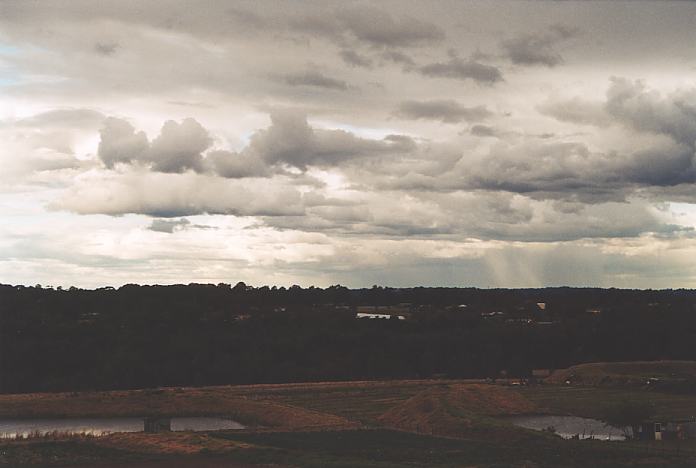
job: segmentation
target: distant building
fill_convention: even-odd
[[[365,318],[370,319],[387,319],[396,318],[399,320],[405,320],[405,316],[401,315],[382,314],[378,313],[369,313],[359,312],[356,314],[356,318],[361,319]]]
[[[537,302],[536,304],[539,309],[542,310],[546,310],[546,303],[544,302]]]
[[[637,428],[638,430],[637,434],[634,434],[634,438],[641,440],[679,440],[696,439],[696,420],[681,420],[679,421],[660,422],[652,421],[640,424]]]

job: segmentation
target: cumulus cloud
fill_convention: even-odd
[[[390,134],[379,140],[361,138],[348,131],[312,128],[303,113],[294,110],[274,111],[271,115],[271,125],[252,134],[248,145],[238,152],[219,149],[210,149],[213,140],[208,131],[192,118],[184,119],[181,123],[166,121],[159,136],[150,143],[143,131],[138,132],[128,121],[112,117],[105,120],[97,155],[107,169],[113,169],[118,165],[137,165],[155,172],[168,173],[182,173],[188,171],[232,178],[269,177],[289,167],[305,171],[310,167],[328,167],[337,166],[355,159],[392,155],[409,154],[417,149],[417,145],[413,139],[407,136]]]
[[[172,121],[168,121],[163,125],[160,135],[152,141],[148,155],[148,159],[152,162],[152,167],[154,171],[179,173],[188,170],[193,170],[198,172],[202,171],[202,153],[212,145],[212,139],[205,128],[192,118],[188,118],[179,123]]]
[[[633,81],[622,78],[613,78],[607,93],[607,99],[605,105],[606,112],[620,122],[637,130],[664,134],[670,136],[679,142],[692,146],[696,141],[696,88],[682,90],[667,96],[662,96],[658,91],[650,90],[642,81]]]
[[[109,117],[100,132],[101,137],[98,148],[98,156],[106,168],[112,169],[118,164],[137,164],[156,172],[171,173],[181,173],[189,170],[200,173],[207,172],[230,178],[253,177],[267,175],[268,169],[256,154],[216,150],[206,152],[214,142],[208,131],[194,119],[188,118],[178,123],[174,121],[165,121],[160,133],[150,144],[144,132],[138,131],[126,120]]]
[[[562,121],[603,126],[610,124],[618,125],[640,134],[668,137],[668,140],[656,138],[653,145],[637,150],[627,157],[622,158],[616,157],[618,171],[615,175],[617,180],[628,180],[645,185],[669,186],[696,182],[696,90],[692,89],[678,91],[666,96],[648,88],[643,82],[617,78],[613,78],[607,91],[605,102],[589,102],[576,98],[570,100],[547,103],[540,110]]]
[[[483,64],[472,59],[467,60],[463,60],[457,57],[453,57],[445,62],[436,62],[419,67],[418,70],[423,76],[455,79],[460,80],[472,80],[478,83],[491,85],[504,80],[501,72],[496,66]]]
[[[576,35],[578,31],[561,25],[557,25],[552,27],[547,31],[543,33],[534,33],[523,35],[503,41],[501,45],[507,56],[514,64],[523,65],[544,65],[549,67],[553,67],[562,63],[564,59],[556,49],[558,44]]]
[[[667,135],[679,142],[692,146],[696,140],[696,88],[681,89],[671,94],[664,96],[656,90],[649,89],[643,81],[615,77],[610,80],[605,101],[589,101],[579,97],[553,100],[539,106],[539,111],[562,121],[602,126],[612,123],[620,124],[641,132],[649,132]]]
[[[118,118],[110,117],[105,120],[104,125],[100,132],[100,140],[98,148],[98,156],[107,168],[113,168],[116,164],[123,163],[130,163],[144,157],[149,149],[149,142],[145,133],[141,131],[137,133],[135,128],[128,121]]]
[[[489,117],[493,114],[483,105],[472,107],[467,107],[463,106],[456,101],[451,100],[441,100],[415,101],[411,100],[400,103],[394,114],[402,118],[418,120],[420,119],[431,120],[438,120],[447,123],[457,123],[463,121],[480,121]]]
[[[100,132],[100,139],[97,155],[107,168],[113,168],[118,164],[126,164],[137,163],[151,167],[155,171],[168,173],[179,173],[188,170],[199,172],[203,171],[203,160],[202,153],[212,145],[212,139],[206,130],[195,120],[191,118],[184,119],[181,123],[170,121],[165,122],[159,135],[150,143],[144,131],[137,131],[128,121],[118,118],[110,117],[105,120],[104,125]]]

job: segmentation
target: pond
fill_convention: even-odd
[[[24,437],[31,435],[43,435],[55,432],[66,435],[84,434],[98,436],[116,432],[142,432],[144,428],[144,417],[117,417],[115,418],[55,418],[33,419],[0,419],[0,438],[14,438],[20,435]],[[197,431],[243,429],[244,426],[230,419],[219,417],[170,417],[172,431]]]
[[[624,431],[620,428],[608,426],[602,421],[593,419],[571,416],[537,415],[535,416],[518,416],[509,418],[514,425],[535,430],[546,430],[550,428],[558,435],[566,439],[577,437],[580,439],[587,439],[591,438],[603,440],[625,440]]]

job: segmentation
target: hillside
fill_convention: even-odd
[[[696,379],[696,361],[638,361],[634,362],[607,362],[583,364],[556,371],[544,381],[548,383],[559,384],[570,383],[574,385],[606,386],[623,385],[647,385],[662,386],[688,383]]]

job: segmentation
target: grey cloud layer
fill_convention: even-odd
[[[556,25],[543,33],[535,33],[527,34],[503,41],[501,45],[505,53],[514,64],[523,65],[544,65],[549,67],[553,67],[563,63],[563,58],[555,48],[558,44],[576,35],[577,31],[560,25]]]
[[[341,42],[352,39],[362,42],[374,47],[402,47],[417,46],[442,41],[445,36],[444,31],[437,25],[408,16],[392,15],[388,12],[372,6],[364,6],[340,9],[333,14],[319,16],[309,15],[297,17],[291,20],[291,24],[296,30],[315,35],[322,35]]]
[[[292,74],[288,74],[281,77],[286,84],[293,86],[306,86],[339,90],[347,90],[349,87],[345,81],[329,77],[317,71],[306,71],[300,73]]]
[[[463,121],[479,121],[491,116],[493,114],[484,106],[466,107],[453,100],[431,100],[429,101],[405,101],[400,104],[394,114],[400,117],[408,119],[427,119],[438,120],[448,123],[455,123]]]
[[[471,80],[483,84],[491,85],[503,80],[502,74],[499,68],[478,62],[472,59],[464,60],[454,57],[444,62],[436,62],[421,66],[418,70],[422,75],[430,77],[447,78],[459,80]]]
[[[581,264],[591,278],[621,259],[626,275],[646,273],[646,255],[669,257],[672,265],[696,250],[693,214],[673,215],[673,202],[696,203],[696,88],[688,81],[694,62],[696,2],[634,2],[629,9],[620,2],[482,2],[391,0],[376,2],[224,2],[217,0],[112,1],[64,0],[30,2],[0,1],[0,179],[3,197],[0,208],[17,214],[0,228],[0,244],[10,246],[3,233],[20,237],[44,219],[75,221],[100,242],[75,242],[92,250],[155,238],[162,258],[191,244],[190,258],[203,257],[248,236],[238,268],[265,248],[275,271],[311,271],[340,280],[359,275],[381,283],[377,270],[393,263],[390,273],[405,280],[427,273],[445,282],[447,265],[470,278],[481,272],[510,286],[516,275],[543,283],[564,271],[560,258]],[[276,247],[294,236],[309,240],[310,247]],[[202,256],[194,248],[198,240],[212,243]],[[680,266],[674,270],[696,278],[696,270]],[[121,228],[124,239],[101,242]],[[202,229],[209,218],[221,231]],[[181,260],[179,267],[190,272],[192,263]],[[46,206],[71,213],[44,213]]]

